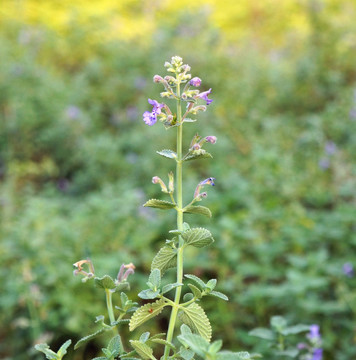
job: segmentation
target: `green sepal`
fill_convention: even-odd
[[[213,156],[205,150],[204,149],[200,149],[198,150],[193,150],[188,153],[184,156],[182,160],[184,161],[188,161],[192,160],[208,158],[213,158]]]
[[[214,242],[214,240],[210,231],[206,229],[202,228],[193,228],[183,232],[182,235],[181,235],[187,245],[191,245],[195,247],[200,248],[207,246]]]
[[[163,286],[161,294],[163,295],[164,294],[180,286],[184,286],[183,285],[182,283],[171,283],[173,284],[168,284],[164,286]]]
[[[160,290],[154,291],[151,289],[145,289],[147,290],[142,290],[138,295],[140,298],[145,299],[153,299],[157,298],[160,293]]]
[[[149,303],[142,306],[135,311],[130,320],[129,327],[130,331],[132,331],[136,328],[150,319],[160,314],[164,307],[167,305],[163,299],[160,299],[153,303]]]
[[[104,328],[99,329],[99,330],[92,334],[86,336],[82,338],[75,344],[74,349],[75,350],[77,349],[84,344],[89,341],[99,336],[108,330],[112,328],[110,326],[108,329]]]
[[[153,351],[148,345],[137,340],[130,340],[130,343],[137,353],[143,360],[147,360],[150,359],[154,360],[156,359],[153,355]]]
[[[189,279],[194,281],[200,288],[201,290],[205,290],[206,285],[205,284],[200,278],[192,274],[185,274],[184,276]]]
[[[170,246],[163,246],[165,247],[161,248],[154,258],[152,262],[151,269],[159,269],[161,272],[162,275],[167,269],[176,267],[176,259],[177,253],[175,249],[174,249]]]
[[[157,155],[158,154],[164,157],[168,158],[175,159],[177,158],[177,154],[173,151],[168,149],[163,149],[165,150],[157,151]]]
[[[198,299],[202,298],[202,293],[199,288],[192,284],[188,284],[188,285],[192,292],[195,298],[196,297]]]
[[[212,332],[211,326],[209,320],[206,315],[203,309],[196,303],[193,303],[188,306],[180,308],[183,310],[179,314],[179,318],[183,323],[188,325],[194,332],[200,335],[209,342],[211,338]]]
[[[100,278],[98,277],[94,277],[95,285],[101,288],[111,290],[116,289],[116,285],[113,279],[108,275],[104,275],[104,276]]]
[[[150,207],[165,210],[172,209],[176,207],[176,205],[172,203],[172,202],[155,199],[150,199],[142,206],[146,207]]]
[[[216,291],[211,291],[206,295],[210,295],[221,299],[227,301],[229,300],[227,296],[224,294],[220,292]]]
[[[212,217],[212,214],[209,208],[203,206],[197,205],[199,206],[192,205],[186,206],[183,210],[184,213],[197,214],[203,215],[209,217],[209,218]]]

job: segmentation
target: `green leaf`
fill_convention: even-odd
[[[185,122],[195,122],[198,120],[196,119],[186,118],[182,121]]]
[[[280,332],[286,327],[287,323],[286,319],[284,317],[280,316],[273,316],[270,321],[271,326],[276,329],[276,331]]]
[[[184,276],[189,279],[194,281],[199,286],[201,290],[204,290],[206,286],[204,282],[198,277],[192,274],[185,274]]]
[[[189,205],[183,209],[184,213],[198,214],[206,216],[210,218],[211,216],[212,218],[212,214],[209,208],[202,206]]]
[[[176,351],[176,347],[170,342],[167,341],[163,339],[152,339],[151,341],[155,343],[156,343],[167,346],[168,347],[175,351]]]
[[[275,339],[275,335],[273,331],[269,329],[265,328],[256,328],[247,333],[251,336],[254,336],[262,339],[269,340],[271,341]]]
[[[182,234],[182,238],[183,238],[186,244],[194,246],[198,248],[201,248],[209,245],[214,242],[211,232],[206,229],[202,228],[193,228],[186,231]]]
[[[193,350],[187,349],[183,347],[181,347],[179,352],[178,354],[185,360],[192,360],[195,354]]]
[[[166,293],[177,287],[182,286],[184,285],[181,283],[171,283],[173,284],[168,284],[164,286],[163,286],[161,294],[165,294]]]
[[[156,289],[160,287],[161,283],[161,274],[160,269],[156,268],[155,268],[151,270],[151,273],[149,277],[149,281],[153,286]]]
[[[218,353],[216,359],[219,360],[250,360],[252,359],[251,355],[247,352],[236,352],[222,351]]]
[[[94,357],[96,358],[92,359],[93,360],[107,360],[107,357]]]
[[[202,298],[202,293],[199,288],[192,284],[188,284],[188,285],[192,292],[195,298],[196,297],[198,299]]]
[[[309,331],[310,330],[310,326],[301,324],[297,324],[299,325],[291,326],[286,328],[281,331],[281,334],[285,336],[292,334],[297,334],[303,332]]]
[[[147,290],[142,290],[138,295],[140,298],[145,299],[153,299],[157,298],[160,292],[159,290],[155,291],[154,291],[150,289],[145,289]]]
[[[152,360],[156,358],[153,355],[153,350],[146,344],[136,340],[130,340],[131,345],[140,356],[141,358],[145,360],[152,359]]]
[[[52,351],[46,343],[42,343],[40,344],[36,344],[35,347],[36,350],[41,352],[45,354],[47,359],[52,360],[58,360],[58,355],[53,351]]]
[[[157,151],[157,155],[158,154],[162,156],[168,158],[176,159],[177,158],[177,154],[173,151],[168,149],[163,149],[165,150]]]
[[[206,284],[206,288],[210,290],[211,292],[216,286],[217,281],[216,279],[213,279],[209,280]]]
[[[177,337],[180,342],[185,346],[188,347],[201,357],[205,359],[206,358],[206,354],[209,347],[209,343],[207,340],[200,336],[196,334],[187,334],[185,335],[180,335]]]
[[[176,257],[177,255],[176,250],[169,246],[163,246],[165,247],[161,248],[154,258],[152,262],[151,269],[155,269],[155,268],[160,270],[162,275],[167,269],[171,268],[176,267]]]
[[[110,359],[114,356],[113,355],[108,349],[104,348],[102,348],[102,352],[105,354],[106,358],[106,359]]]
[[[75,350],[77,349],[85,343],[99,336],[107,330],[104,328],[102,328],[100,329],[94,333],[86,336],[82,338],[75,344],[74,348]]]
[[[168,201],[166,201],[155,199],[150,199],[142,206],[147,207],[149,207],[161,209],[165,210],[175,208],[176,206],[176,205]]]
[[[118,320],[117,320],[111,323],[111,326],[115,326],[121,324],[128,324],[130,320],[128,319],[120,319]]]
[[[221,348],[223,344],[222,340],[217,340],[215,341],[209,346],[208,351],[210,353],[216,354]]]
[[[108,275],[106,275],[101,278],[97,277],[94,278],[94,279],[96,286],[97,286],[104,289],[109,289],[111,290],[116,288],[116,286],[114,280]]]
[[[213,158],[213,156],[205,150],[203,149],[198,149],[200,150],[195,150],[191,151],[184,156],[183,161],[189,161],[199,159],[209,158]]]
[[[211,339],[212,331],[210,323],[203,309],[196,303],[193,303],[188,306],[180,308],[183,310],[179,314],[179,318],[183,323],[188,325],[193,331],[199,334],[208,341]]]
[[[293,348],[289,349],[288,349],[281,351],[276,351],[276,355],[279,356],[285,356],[289,357],[294,358],[299,354],[299,351],[297,349]]]
[[[140,336],[140,337],[139,341],[143,343],[144,343],[148,340],[150,336],[150,332],[146,332],[144,333]]]
[[[130,331],[132,331],[139,326],[145,322],[161,313],[162,309],[167,305],[163,299],[160,299],[153,303],[146,304],[137,309],[130,319],[129,327]]]
[[[192,334],[192,332],[189,326],[185,324],[182,324],[180,328],[181,332],[182,335],[191,334]]]
[[[63,359],[61,358],[67,353],[67,349],[70,345],[72,341],[71,340],[67,340],[60,348],[57,353],[57,354],[59,357],[59,359]]]
[[[116,357],[120,352],[122,344],[121,342],[121,338],[119,335],[115,335],[110,341],[107,348],[110,352],[112,355],[112,356]]]
[[[122,292],[121,291],[120,296],[122,307],[126,306],[125,305],[129,300],[127,295],[125,294],[127,293]]]
[[[210,292],[206,295],[210,295],[216,297],[217,297],[226,301],[228,301],[229,300],[227,296],[224,294],[220,292],[216,291],[212,291]]]

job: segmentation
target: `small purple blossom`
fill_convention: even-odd
[[[325,145],[325,152],[327,155],[331,155],[335,154],[335,153],[337,149],[336,144],[332,141],[328,141]]]
[[[322,360],[323,351],[322,348],[318,348],[314,349],[311,360]]]
[[[353,265],[349,262],[348,262],[344,264],[342,270],[343,268],[343,272],[347,277],[351,277],[350,278],[354,276],[354,269]]]
[[[159,103],[155,100],[148,99],[148,103],[152,105],[153,107],[152,112],[147,111],[143,113],[143,120],[146,124],[150,126],[154,125],[157,121],[157,114],[161,114],[161,110],[164,106],[164,104],[161,104]]]
[[[191,79],[189,83],[191,83],[189,84],[195,87],[199,87],[201,84],[201,79],[199,77],[195,77]]]
[[[135,266],[131,263],[126,265],[124,264],[121,265],[117,278],[118,283],[126,282],[129,275],[134,273]]]
[[[320,159],[320,160],[318,164],[321,169],[324,170],[328,169],[330,167],[330,163],[329,159],[325,158],[324,158]]]
[[[321,336],[320,335],[320,329],[319,325],[315,324],[314,324],[310,326],[310,331],[308,335],[308,337],[311,341],[315,341],[320,340]]]
[[[205,100],[207,105],[211,104],[213,101],[213,100],[208,98],[208,96],[211,92],[212,89],[210,88],[209,90],[198,94],[196,97]]]
[[[216,179],[212,177],[210,177],[200,182],[199,185],[204,186],[204,185],[208,185],[215,186],[214,180]]]
[[[207,136],[205,139],[206,141],[212,144],[215,144],[217,140],[217,137],[215,136]]]

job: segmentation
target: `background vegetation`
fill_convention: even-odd
[[[204,88],[213,88],[213,104],[200,120],[204,125],[204,135],[216,135],[219,141],[213,150],[214,159],[185,170],[187,195],[189,199],[200,179],[215,176],[217,186],[209,191],[208,203],[214,214],[208,225],[216,240],[215,246],[197,257],[192,249],[186,271],[219,279],[219,290],[229,294],[230,303],[204,301],[212,320],[215,337],[222,338],[227,349],[265,351],[265,344],[246,334],[254,327],[267,325],[272,315],[284,315],[290,323],[320,324],[323,338],[325,359],[349,360],[356,357],[356,279],[342,271],[345,263],[356,264],[356,22],[356,4],[350,0],[299,0],[230,1],[206,0],[154,1],[124,0],[76,1],[2,0],[0,12],[0,188],[1,235],[0,358],[21,360],[42,358],[32,349],[33,343],[47,341],[55,348],[67,338],[77,339],[86,334],[95,316],[101,314],[104,300],[97,297],[99,290],[83,284],[72,276],[72,264],[90,255],[98,273],[115,275],[122,263],[132,262],[138,267],[133,280],[132,297],[146,281],[152,258],[174,223],[173,215],[140,207],[148,198],[160,196],[158,187],[150,182],[152,175],[166,177],[171,163],[153,154],[173,141],[174,134],[157,125],[148,129],[142,121],[142,113],[148,109],[147,97],[158,99],[160,90],[150,81],[154,74],[161,73],[164,61],[178,54],[191,65],[195,76],[202,78]],[[100,348],[100,342],[72,355],[73,359],[87,358]],[[187,145],[197,128],[187,125]],[[193,217],[189,220],[194,226],[203,222]],[[166,326],[163,317],[157,328]]]

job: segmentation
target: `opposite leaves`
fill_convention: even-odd
[[[182,236],[186,244],[194,246],[198,248],[201,248],[209,245],[214,242],[214,240],[211,233],[207,229],[201,228],[193,228],[183,232]]]

